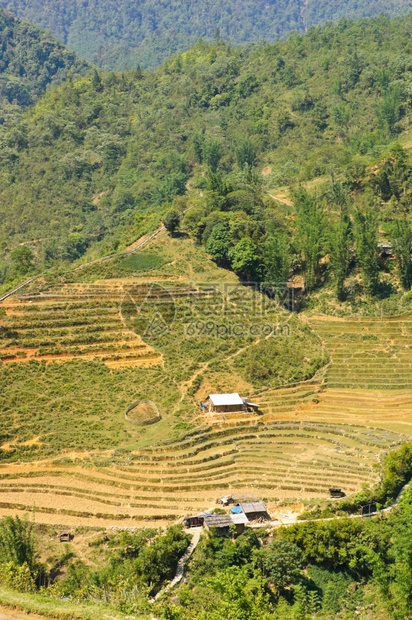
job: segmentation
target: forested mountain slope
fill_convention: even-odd
[[[377,16],[382,12],[395,16],[406,12],[412,8],[411,0],[320,0],[261,0],[257,2],[250,0],[225,0],[218,2],[211,0],[154,3],[149,0],[134,2],[127,0],[105,0],[101,2],[70,0],[2,0],[3,4],[20,16],[49,29],[66,44],[83,57],[107,69],[136,68],[139,63],[146,68],[156,67],[172,53],[188,49],[200,37],[213,38],[217,28],[223,38],[233,44],[240,44],[261,39],[273,41],[284,36],[293,30],[304,32],[308,26],[321,24],[328,20],[335,21],[341,17],[356,18]]]
[[[100,75],[69,82],[49,93],[21,119],[1,132],[0,193],[0,234],[5,258],[18,243],[35,241],[38,265],[61,259],[71,261],[81,257],[90,245],[104,239],[100,251],[111,251],[153,227],[172,200],[182,196],[184,207],[188,181],[200,201],[196,187],[203,190],[210,212],[216,203],[213,197],[240,190],[245,163],[251,166],[271,164],[265,183],[269,187],[306,181],[331,172],[345,171],[352,179],[363,174],[366,163],[379,159],[396,136],[409,128],[412,57],[412,17],[390,20],[384,17],[358,23],[342,22],[272,45],[263,45],[251,50],[233,50],[223,42],[212,46],[200,42],[189,53],[173,58],[156,72]],[[237,210],[250,212],[249,202],[255,200],[248,191],[233,198]],[[207,170],[223,175],[223,180],[206,174]]]
[[[45,92],[48,87],[59,84],[65,80],[69,73],[76,74],[84,74],[88,68],[88,64],[79,58],[48,33],[38,27],[16,18],[7,10],[0,8],[0,122],[15,112],[32,104]]]

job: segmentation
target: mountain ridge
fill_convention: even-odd
[[[177,3],[166,2],[156,7],[148,0],[142,0],[137,5],[127,0],[106,0],[105,4],[77,0],[50,2],[42,0],[3,0],[3,4],[20,16],[49,29],[67,45],[88,60],[108,70],[134,69],[139,65],[152,69],[161,64],[171,54],[189,49],[200,36],[211,41],[217,34],[235,46],[264,39],[271,42],[284,37],[294,31],[302,33],[309,28],[331,20],[335,22],[342,18],[352,18],[357,19],[376,16],[383,12],[393,16],[405,13],[412,9],[411,0],[374,0],[370,2],[349,0],[342,1],[330,0],[263,0],[259,2],[226,0],[218,3],[214,0],[192,3],[188,0],[181,0]]]
[[[38,27],[17,18],[9,11],[0,6],[0,113],[2,122],[22,110],[33,104],[51,86],[61,84],[71,74],[83,74],[91,69],[90,65],[78,57],[50,34]]]

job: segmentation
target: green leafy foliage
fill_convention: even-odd
[[[68,75],[83,74],[89,70],[88,64],[80,59],[49,34],[39,28],[14,17],[10,12],[0,8],[0,45],[2,51],[0,61],[0,124],[8,121],[20,111],[33,103],[50,87],[61,83],[67,79]]]
[[[27,517],[22,519],[18,516],[14,517],[4,517],[0,523],[0,554],[1,562],[11,562],[18,566],[27,565],[31,571],[35,566],[35,549],[33,537],[33,523],[29,521]]]
[[[297,581],[301,574],[301,554],[299,548],[286,540],[274,540],[265,550],[263,557],[263,564],[266,574],[278,592],[284,592],[286,588]]]
[[[172,209],[167,212],[163,220],[164,225],[167,231],[172,234],[176,231],[180,224],[180,215],[177,211]]]
[[[409,208],[411,168],[408,153],[400,145],[389,146],[392,135],[383,127],[377,105],[397,84],[401,105],[395,131],[402,132],[407,128],[409,65],[399,59],[400,50],[408,56],[411,18],[392,21],[384,17],[358,24],[342,22],[336,26],[328,25],[272,46],[263,44],[250,49],[234,50],[220,41],[210,45],[199,41],[191,51],[171,59],[155,73],[99,74],[68,83],[49,94],[22,119],[0,131],[1,153],[0,230],[3,258],[0,268],[0,281],[11,283],[23,276],[10,261],[10,252],[22,242],[33,250],[35,271],[114,252],[154,227],[170,208],[180,213],[193,206],[181,221],[196,241],[204,244],[219,263],[224,261],[244,279],[286,281],[290,275],[304,275],[308,290],[316,290],[332,273],[339,297],[352,268],[363,268],[367,292],[378,290],[382,267],[373,255],[366,257],[366,237],[355,224],[355,211],[383,199],[386,205],[376,207],[376,222],[390,225],[399,209]],[[349,229],[339,233],[332,246],[326,222],[336,224],[341,206],[338,190],[351,197],[347,209],[352,228],[358,231],[354,246],[359,245],[348,267]],[[279,184],[290,185],[296,205],[288,207],[270,199],[266,191]],[[337,120],[336,109],[346,109],[352,124]],[[318,179],[318,191],[298,188]],[[259,170],[264,163],[271,172],[263,179]],[[327,176],[332,176],[332,190],[327,189]],[[337,274],[339,261],[345,267]]]
[[[304,32],[308,27],[343,18],[359,18],[377,16],[383,12],[393,16],[406,13],[410,7],[408,0],[375,0],[371,2],[348,0],[341,1],[333,0],[310,1],[296,0],[275,0],[261,4],[245,0],[240,1],[228,0],[219,3],[214,0],[204,0],[194,3],[184,0],[172,4],[154,5],[148,0],[144,0],[137,6],[125,0],[109,0],[95,5],[85,4],[77,0],[53,2],[52,6],[36,0],[3,0],[3,4],[25,19],[49,29],[66,44],[83,57],[105,68],[120,70],[142,66],[146,68],[156,67],[172,53],[188,49],[200,37],[219,40],[220,36],[234,44],[238,44],[261,40],[274,41],[293,31]],[[254,77],[252,72],[242,83],[241,89],[246,97],[254,87]]]

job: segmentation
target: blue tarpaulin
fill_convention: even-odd
[[[231,512],[234,514],[238,514],[242,513],[242,510],[240,506],[238,505],[236,506],[232,508],[231,507]]]

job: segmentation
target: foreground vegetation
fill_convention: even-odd
[[[321,620],[354,618],[354,613],[363,620],[374,618],[399,620],[409,617],[412,611],[408,594],[412,586],[409,546],[411,531],[412,490],[408,488],[393,511],[370,519],[343,518],[308,522],[270,531],[265,527],[255,530],[247,528],[243,534],[220,537],[213,531],[204,533],[188,565],[185,582],[172,592],[164,592],[155,604],[148,600],[171,580],[190,538],[180,526],[173,526],[162,532],[148,528],[111,534],[77,529],[74,542],[60,546],[56,539],[56,529],[44,526],[34,526],[28,518],[6,517],[0,523],[0,600],[65,619],[69,611],[79,618],[109,617],[116,611],[127,614],[179,620],[212,618],[216,620],[227,618],[278,620],[288,619]],[[388,456],[379,492],[393,497],[405,480],[409,482],[411,445]],[[58,605],[62,599],[70,605],[65,611]]]

